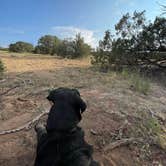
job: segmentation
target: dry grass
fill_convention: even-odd
[[[66,67],[86,67],[90,66],[90,61],[88,58],[75,60],[62,59],[58,59],[52,56],[44,55],[25,54],[7,53],[8,52],[4,53],[3,52],[3,57],[1,54],[1,58],[3,62],[7,67],[7,72],[9,73],[13,72],[14,73],[18,73],[35,71],[50,70],[60,69]]]

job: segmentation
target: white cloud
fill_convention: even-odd
[[[3,28],[5,27],[0,27],[0,31],[5,33],[12,34],[21,34],[19,35],[26,33],[22,30],[18,29],[16,29],[9,27]]]
[[[56,27],[52,27],[51,30],[58,36],[62,38],[74,38],[76,34],[80,33],[82,37],[83,37],[85,42],[93,47],[96,47],[97,41],[94,34],[96,32],[91,30],[79,28],[71,26],[54,26]]]

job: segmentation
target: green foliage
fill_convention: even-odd
[[[22,53],[23,52],[32,52],[33,50],[33,45],[29,43],[20,41],[13,44],[10,44],[9,47],[9,51],[14,52]]]
[[[5,68],[3,63],[0,59],[0,79],[2,76]]]
[[[77,34],[73,42],[73,46],[74,46],[75,53],[74,53],[72,58],[83,57],[85,55],[91,54],[90,53],[90,46],[85,43],[84,44],[84,40],[81,36],[81,34]]]
[[[109,63],[111,59],[111,55],[112,43],[111,34],[109,30],[108,29],[105,33],[105,35],[102,41],[101,39],[99,42],[99,47],[98,47],[96,52],[93,52],[92,63],[92,64],[97,65],[103,69],[107,69],[108,68],[110,64]]]
[[[57,49],[57,55],[62,57],[65,58],[65,57],[68,58],[73,57],[71,56],[75,54],[74,44],[73,41],[69,40],[64,39],[66,40],[61,41]]]
[[[150,23],[148,26],[144,27],[142,32],[140,33],[138,45],[139,49],[141,50],[148,51],[146,50],[153,51],[166,51],[166,22],[166,18],[155,17],[157,18],[154,21],[154,23]]]
[[[135,11],[132,16],[128,13],[124,15],[116,25],[115,24],[116,35],[115,37],[111,36],[110,32],[106,31],[103,41],[100,41],[97,50],[93,53],[92,64],[97,65],[102,68],[120,70],[127,66],[130,67],[147,67],[151,66],[166,67],[161,63],[166,60],[166,53],[161,53],[166,51],[166,18],[156,17],[153,23],[146,23],[145,15],[145,11],[141,12],[137,12]],[[147,85],[142,85],[145,87]]]
[[[85,55],[91,54],[90,53],[91,49],[90,46],[85,43],[83,38],[82,38],[80,34],[77,34],[75,38],[76,39],[67,39],[61,40],[56,37],[57,36],[46,35],[40,38],[34,52],[40,54],[49,54],[53,55],[55,54],[64,58],[75,58],[82,57]]]
[[[66,39],[60,42],[60,43],[57,48],[57,52],[58,56],[69,58],[78,58],[82,57],[86,55],[89,55],[91,50],[90,46],[85,43],[83,38],[82,38],[80,34],[77,34],[74,40],[68,39],[68,40]]]
[[[56,36],[46,35],[44,36],[43,36],[38,40],[38,44],[35,48],[35,51],[33,52],[40,54],[50,54],[52,55],[57,53],[57,48],[59,44],[60,41]]]

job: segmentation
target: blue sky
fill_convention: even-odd
[[[161,14],[161,9],[158,3],[166,5],[166,0],[105,0],[0,0],[0,46],[8,46],[10,43],[18,41],[26,41],[36,45],[38,39],[43,35],[48,34],[55,35],[61,38],[73,37],[77,33],[81,33],[87,43],[93,46],[97,44],[98,40],[102,38],[105,30],[110,29],[114,29],[114,25],[115,25],[124,13],[128,12],[132,12],[135,10],[139,11],[146,10],[146,15],[149,20],[153,20],[155,16]]]

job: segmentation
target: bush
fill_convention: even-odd
[[[0,59],[0,79],[2,76],[5,68],[4,65]]]
[[[23,52],[33,52],[33,48],[34,49],[32,44],[25,42],[20,41],[13,44],[10,44],[9,47],[9,51],[14,52],[22,53]]]
[[[34,52],[40,54],[50,54],[52,55],[57,53],[57,46],[58,46],[60,41],[56,36],[46,35],[44,36],[43,36],[38,40],[38,44],[35,48]]]

